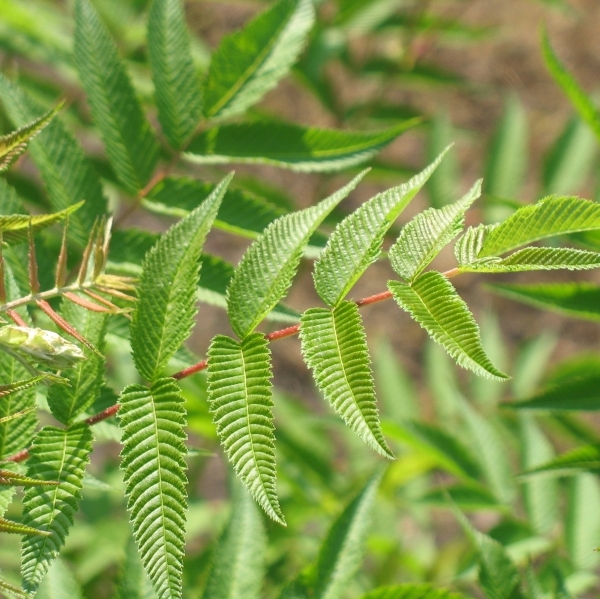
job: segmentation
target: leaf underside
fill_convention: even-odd
[[[302,315],[300,334],[303,354],[308,365],[313,370],[316,383],[337,413],[343,418],[347,425],[373,449],[388,458],[394,458],[381,431],[375,396],[375,391],[365,333],[358,307],[355,303],[344,301],[334,309],[318,308],[309,309]]]
[[[268,342],[261,333],[252,333],[240,342],[223,335],[217,335],[212,341],[208,353],[208,390],[210,407],[220,441],[235,471],[255,499],[272,519],[281,524],[285,524],[276,492],[275,440],[272,407],[271,374],[271,357]]]
[[[119,401],[120,408],[118,414],[120,426],[123,431],[121,461],[132,528],[144,567],[150,578],[159,599],[173,599],[182,597],[182,574],[185,539],[184,539],[187,505],[185,457],[187,453],[185,432],[186,416],[184,400],[176,383],[170,378],[156,380],[150,388],[139,385],[131,385],[124,390]]]
[[[465,302],[460,297],[450,282],[441,274],[434,271],[423,273],[411,286],[395,281],[389,281],[388,286],[398,304],[410,314],[428,333],[435,341],[441,344],[460,366],[470,369],[478,375],[497,380],[504,380],[508,377],[494,366],[486,355],[481,343],[479,329]]]

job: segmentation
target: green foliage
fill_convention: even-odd
[[[277,85],[279,81],[289,70],[303,48],[308,33],[314,23],[314,9],[310,0],[281,0],[268,10],[259,15],[242,30],[225,37],[212,57],[203,92],[205,106],[204,113],[208,118],[221,118],[240,114],[259,100],[264,94]]]
[[[389,250],[389,255],[392,266],[399,275],[410,282],[422,272],[442,249],[456,237],[462,230],[464,226],[464,214],[471,204],[481,195],[481,180],[461,200],[444,208],[438,209],[432,208],[418,215],[404,227],[397,241]]]
[[[373,449],[388,458],[393,458],[381,431],[377,409],[374,385],[365,333],[358,307],[355,303],[344,301],[333,309],[315,308],[307,310],[302,316],[300,333],[303,353],[307,363],[314,372],[315,381],[325,397],[350,428],[354,431]]]
[[[334,307],[340,303],[369,266],[379,257],[384,235],[402,211],[416,195],[441,161],[445,154],[441,154],[429,167],[406,183],[374,197],[342,221],[332,234],[326,247],[315,266],[314,275],[315,287],[320,296],[329,306]]]
[[[150,388],[139,385],[133,385],[126,388],[119,399],[119,420],[123,433],[122,467],[133,531],[142,561],[159,599],[181,597],[182,560],[184,551],[184,534],[187,504],[186,495],[185,457],[187,452],[184,429],[186,417],[183,398],[177,385],[172,379],[156,379]]]
[[[208,390],[210,406],[219,437],[229,460],[242,481],[267,514],[275,521],[284,524],[284,520],[275,489],[276,477],[271,382],[271,357],[267,341],[261,333],[250,333],[240,342],[220,334],[214,338],[208,351]]]
[[[148,51],[154,84],[159,118],[165,135],[173,147],[181,148],[195,130],[202,111],[199,79],[192,60],[189,36],[185,24],[183,5],[179,0],[155,0],[152,4],[148,20]]]
[[[226,164],[231,163],[264,164],[276,166],[300,172],[326,172],[335,171],[362,163],[372,157],[402,133],[417,123],[413,120],[405,121],[389,129],[371,132],[346,131],[308,127],[264,119],[247,123],[223,125],[209,129],[193,139],[186,149],[185,159],[201,164]]]
[[[27,537],[23,540],[22,559],[23,589],[29,593],[34,593],[64,544],[81,498],[82,481],[92,447],[92,432],[87,424],[77,424],[65,430],[48,426],[36,435],[30,454],[28,469],[28,476],[48,481],[57,481],[59,484],[48,489],[41,487],[33,487],[28,490],[23,500],[23,523],[49,533],[49,536]]]
[[[132,317],[131,330],[132,353],[138,370],[148,381],[156,381],[169,360],[191,332],[195,310],[196,290],[200,266],[199,262],[203,244],[215,218],[221,201],[231,177],[230,175],[220,183],[208,199],[204,202],[185,219],[170,229],[147,254],[144,259],[139,287],[139,299]]]
[[[419,276],[410,286],[393,280],[388,283],[389,288],[399,306],[405,310],[424,328],[434,340],[442,345],[446,350],[460,365],[488,378],[501,380],[509,378],[494,366],[486,355],[481,343],[478,327],[465,302],[461,299],[452,285],[442,274],[432,271]]]
[[[76,65],[96,123],[102,135],[110,162],[120,180],[128,191],[135,192],[143,188],[148,181],[156,164],[158,156],[158,146],[146,120],[114,43],[90,0],[77,0],[75,15],[74,53]]]
[[[400,585],[380,588],[364,595],[359,599],[460,599],[462,596],[456,593],[451,592],[444,589],[437,589],[427,584],[404,584]]]
[[[264,568],[264,558],[266,547],[266,535],[260,513],[251,497],[239,484],[235,482],[233,492],[232,511],[228,522],[218,541],[214,555],[213,564],[202,599],[260,599]]]
[[[364,172],[344,187],[315,206],[302,211],[280,217],[266,228],[262,236],[251,246],[242,259],[232,279],[227,291],[228,309],[232,328],[241,338],[245,338],[265,317],[285,294],[290,286],[298,268],[304,249],[313,233],[335,206],[351,192],[364,176]]]

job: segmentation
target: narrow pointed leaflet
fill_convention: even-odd
[[[223,196],[233,175],[228,175],[202,204],[160,238],[144,258],[138,290],[138,300],[132,316],[131,329],[131,344],[134,361],[139,372],[149,381],[155,380],[171,358],[190,334],[194,320],[201,251],[206,237],[212,226]]]
[[[466,599],[466,596],[444,589],[440,589],[424,583],[407,583],[401,585],[378,588],[360,597],[360,599]]]
[[[206,130],[193,139],[186,149],[185,159],[202,164],[220,164],[235,163],[268,164],[300,172],[333,172],[362,163],[370,158],[405,131],[419,123],[419,119],[411,119],[384,130],[368,132],[314,128],[270,120],[261,120],[244,123],[226,124]]]
[[[175,148],[180,148],[189,138],[199,122],[202,110],[199,77],[192,60],[189,32],[186,27],[183,3],[179,0],[154,0],[151,6],[148,21],[148,52],[155,92],[158,115],[163,131],[169,142]]]
[[[464,225],[464,215],[469,206],[481,195],[481,179],[473,187],[462,199],[450,205],[440,209],[432,208],[418,215],[403,228],[397,242],[389,249],[389,256],[392,266],[396,272],[406,280],[411,281],[422,272],[442,249],[455,237],[459,234]]]
[[[355,303],[344,301],[334,309],[318,308],[309,309],[302,315],[300,334],[303,354],[309,367],[313,370],[315,380],[318,386],[337,413],[343,418],[347,425],[373,449],[388,458],[394,457],[386,443],[381,430],[375,395],[374,385],[365,333],[358,307]]]
[[[448,280],[439,272],[431,271],[421,275],[410,286],[397,281],[389,281],[388,286],[399,306],[408,312],[428,333],[435,341],[441,344],[460,366],[470,369],[478,375],[497,380],[509,378],[494,366],[486,354],[481,343],[479,329],[468,307]]]
[[[238,266],[228,289],[228,313],[233,330],[242,338],[252,332],[255,328],[276,305],[288,290],[296,273],[304,250],[311,236],[335,206],[355,188],[366,173],[364,170],[348,184],[315,206],[280,217],[267,227],[262,235],[251,245]]]
[[[90,0],[77,0],[75,6],[74,56],[77,69],[89,102],[94,120],[103,138],[109,160],[120,181],[130,193],[137,193],[148,182],[158,159],[158,144],[146,119],[116,47],[115,43]]]
[[[315,13],[311,0],[281,0],[257,16],[240,31],[224,37],[212,58],[203,91],[205,105],[204,112],[209,119],[227,117],[242,113],[248,108],[257,102],[285,76],[304,47],[307,35],[313,25]]]
[[[184,401],[177,384],[169,377],[154,382],[150,388],[140,385],[131,385],[124,390],[119,400],[120,408],[118,414],[120,426],[123,431],[123,445],[121,467],[123,471],[131,523],[143,565],[151,580],[158,599],[182,599],[182,579],[187,503],[185,457],[187,453],[185,432],[186,416]]]
[[[28,489],[23,500],[23,523],[50,534],[43,537],[27,537],[23,540],[22,551],[23,590],[33,595],[64,544],[80,501],[85,469],[88,463],[92,445],[92,435],[89,426],[82,422],[64,430],[47,426],[38,433],[31,448],[27,474],[31,477],[49,481],[57,481],[58,485],[49,488],[35,487]]]
[[[430,166],[403,185],[393,188],[376,196],[364,204],[342,221],[333,232],[326,247],[315,265],[314,274],[315,287],[321,298],[330,306],[337,306],[344,298],[365,271],[380,255],[384,235],[399,215],[423,186],[441,161],[447,149]]]
[[[255,499],[272,519],[281,524],[285,524],[276,492],[275,440],[272,409],[271,370],[271,357],[268,342],[261,333],[251,333],[240,342],[223,335],[217,335],[212,341],[208,353],[208,397],[219,439],[236,473]]]

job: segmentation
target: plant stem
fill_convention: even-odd
[[[96,285],[92,282],[88,282],[84,283],[77,283],[61,288],[54,287],[54,288],[38,293],[33,293],[18,299],[0,305],[0,312],[6,312],[27,304],[36,302],[39,300],[45,300],[60,296],[65,294],[93,288]]]
[[[177,381],[186,378],[206,369],[209,361],[205,359],[170,376]],[[115,416],[119,409],[119,405],[115,404],[107,408],[101,412],[86,419],[84,422],[91,426]],[[274,341],[296,335],[299,331],[301,325],[297,324],[265,335],[265,338],[270,341]],[[380,302],[391,298],[392,294],[388,290],[380,293],[354,301],[360,307]],[[6,459],[6,461],[15,462],[20,462],[26,460],[29,456],[28,450],[26,449]],[[51,292],[58,294],[71,289],[65,288],[62,290],[53,289],[30,297],[29,302],[41,296],[48,297],[53,297],[45,295]],[[450,278],[462,273],[457,267],[450,270],[442,273],[445,277]],[[12,307],[15,302],[11,302],[0,307],[0,311],[8,306]],[[22,303],[28,303],[21,300],[16,300]]]

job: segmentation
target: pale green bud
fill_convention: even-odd
[[[56,333],[38,328],[32,328],[13,325],[9,325],[0,328],[0,344],[16,352],[34,359],[34,361],[46,364],[52,368],[63,369],[71,367],[86,357],[78,346],[68,341]]]

